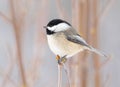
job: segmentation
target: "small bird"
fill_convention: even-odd
[[[67,59],[73,56],[79,52],[83,51],[84,50],[88,50],[94,52],[98,54],[106,57],[106,55],[97,50],[88,44],[77,32],[73,27],[71,24],[64,20],[60,19],[54,19],[52,20],[47,24],[48,25],[43,27],[46,29],[48,44],[51,50],[55,55],[59,55],[61,59],[62,58],[66,58]]]

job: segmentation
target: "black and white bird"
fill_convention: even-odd
[[[96,53],[103,56],[107,56],[105,55],[88,44],[76,31],[72,26],[72,25],[64,20],[60,19],[54,19],[50,21],[44,28],[46,28],[46,29],[48,44],[51,50],[55,55],[59,55],[60,57],[64,57],[69,58],[73,56],[79,52],[80,52],[86,49],[88,50]]]

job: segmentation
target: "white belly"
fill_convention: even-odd
[[[62,35],[57,36],[49,35],[47,35],[48,41],[49,46],[51,50],[55,55],[59,55],[61,57],[65,56],[66,54],[67,58],[70,57],[83,50],[83,46],[80,45],[69,41],[63,36],[65,35],[60,34]]]

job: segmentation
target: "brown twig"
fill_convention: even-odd
[[[116,0],[108,0],[107,4],[105,6],[102,11],[98,17],[99,18],[101,19],[99,20],[103,20],[108,12],[109,10],[112,6],[115,1]]]
[[[16,49],[17,53],[18,64],[19,68],[22,82],[22,86],[25,87],[27,87],[26,76],[25,77],[25,72],[22,59],[21,46],[20,40],[21,42],[20,33],[20,28],[16,18],[15,9],[14,4],[14,0],[10,0],[10,6],[12,18],[13,22],[12,22],[14,30],[16,42],[16,47],[17,51]]]
[[[98,27],[99,21],[97,17],[98,13],[98,0],[92,0],[94,1],[93,6],[93,20],[94,18],[93,23],[93,30],[94,32],[92,34],[93,42],[92,43],[97,49],[98,45]],[[94,66],[95,72],[94,80],[95,82],[95,87],[101,87],[101,81],[100,77],[101,79],[99,69],[100,61],[98,55],[94,54],[93,57]]]
[[[62,1],[60,0],[56,0],[56,4],[58,11],[58,15],[59,13],[60,18],[67,20],[68,19],[68,15],[66,11],[64,9],[62,5]]]
[[[108,75],[105,81],[106,82],[104,82],[102,87],[107,87],[107,85],[111,78],[111,75]]]
[[[5,87],[8,81],[12,78],[9,78],[12,72],[14,64],[16,63],[14,62],[13,58],[14,58],[13,53],[10,48],[9,45],[6,46],[7,48],[6,48],[6,51],[8,53],[7,56],[8,58],[11,58],[9,59],[12,62],[8,65],[8,67],[4,73],[5,73],[5,77],[4,77],[1,87]],[[13,82],[13,80],[12,80],[12,83],[14,83],[15,84],[15,82]],[[8,78],[9,78],[9,79]]]
[[[71,87],[71,85],[70,82],[71,84],[70,79],[69,70],[67,68],[65,64],[63,64],[64,68],[67,78],[68,83],[68,87]]]
[[[100,64],[99,68],[101,68],[105,66],[111,59],[111,55],[110,57],[106,57],[108,58],[101,64]]]
[[[6,15],[1,12],[0,11],[0,16],[6,21],[10,23],[12,22],[12,20],[6,16]]]
[[[82,19],[81,20],[82,12],[83,11],[81,7],[83,6],[83,4],[81,0],[71,0],[71,4],[72,8],[71,6],[72,12],[72,23],[73,27],[79,31],[80,31],[82,30],[81,26],[82,28],[82,23],[81,25],[82,21],[81,23]],[[68,80],[70,80],[70,84],[72,87],[76,87],[81,84],[79,83],[81,80],[81,78],[79,78],[80,71],[79,73],[80,69],[81,65],[80,67],[81,62],[80,64],[81,59],[79,56],[79,59],[77,55],[76,58],[75,56],[72,60],[71,58],[71,63],[69,63],[70,68],[69,73],[70,73],[70,77],[68,78],[73,78]],[[76,65],[77,62],[78,65]]]
[[[2,71],[4,70],[0,68],[0,75],[4,77],[7,81],[8,82],[10,82],[14,87],[18,87],[18,86],[12,78],[11,80],[11,78],[8,74],[4,74],[6,73]],[[1,85],[1,87],[2,87],[6,86],[4,85],[6,82],[4,84],[4,81]]]
[[[35,57],[35,60],[34,58],[32,59],[31,60],[30,65],[31,63],[30,68],[31,69],[27,69],[28,73],[27,71],[27,76],[29,80],[28,79],[29,83],[28,81],[29,85],[29,86],[34,87],[35,86],[35,82],[38,80],[40,75],[39,70],[41,62],[41,59],[39,57]]]

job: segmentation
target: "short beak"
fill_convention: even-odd
[[[47,28],[47,26],[43,26],[43,28]]]

